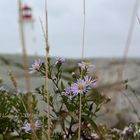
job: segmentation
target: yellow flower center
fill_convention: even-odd
[[[90,83],[91,81],[90,80],[86,80],[86,83]]]
[[[36,69],[34,70],[39,70],[40,67],[37,65],[36,64],[34,68]]]
[[[88,62],[84,62],[84,65],[87,67],[91,66],[90,65],[90,63]]]
[[[84,88],[82,84],[79,84],[78,86],[78,90],[83,90]]]

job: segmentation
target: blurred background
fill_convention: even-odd
[[[103,108],[101,113],[96,121],[100,123],[105,123],[109,126],[117,126],[121,127],[125,124],[139,120],[140,110],[139,111],[140,103],[140,52],[140,19],[139,0],[119,0],[115,1],[109,0],[88,0],[86,3],[86,19],[85,42],[85,58],[87,58],[96,65],[92,75],[96,74],[98,77],[97,87],[102,94],[111,98],[111,102]],[[80,61],[81,55],[83,19],[83,2],[80,0],[73,0],[69,1],[63,0],[48,0],[48,16],[49,38],[50,54],[54,62],[54,57],[57,56],[66,57],[67,61],[64,65],[64,71],[63,80],[70,80],[71,74],[67,71],[74,69],[79,61]],[[11,70],[18,81],[19,90],[25,90],[25,79],[22,59],[21,34],[20,30],[19,9],[18,0],[8,1],[10,0],[1,0],[0,3],[0,77],[3,81],[3,85],[8,88],[14,89],[8,74]],[[28,58],[29,68],[36,58],[41,58],[42,60],[45,53],[45,43],[42,25],[45,27],[45,4],[44,0],[23,0],[20,8],[22,15],[24,36],[26,49],[29,56]],[[31,86],[33,91],[38,86],[44,84],[44,80],[35,75],[31,75]]]
[[[122,57],[125,45],[133,11],[135,1],[131,0],[119,0],[115,1],[109,0],[97,0],[93,1],[86,1],[86,22],[85,55],[87,57]],[[61,0],[55,0],[53,1],[48,1],[48,8],[49,30],[49,43],[51,48],[50,51],[50,55],[54,56],[75,57],[73,58],[81,57],[82,32],[83,20],[83,4],[81,0],[73,0],[69,1]],[[21,53],[21,49],[19,40],[18,9],[18,0],[8,1],[10,0],[0,0],[0,43],[1,41],[0,52],[3,53]],[[32,9],[33,23],[26,23],[25,28],[25,33],[27,30],[26,38],[26,42],[28,42],[27,49],[28,47],[28,53],[33,55],[36,53],[39,55],[44,55],[44,38],[40,22],[40,18],[44,24],[45,15],[44,14],[45,9],[44,4],[44,0],[36,1],[38,0],[24,0],[22,5],[29,5]],[[139,48],[140,25],[136,17],[135,20],[135,24],[132,42],[131,47],[129,51],[129,57],[139,57],[140,47]],[[140,9],[137,12],[138,16],[140,13]]]

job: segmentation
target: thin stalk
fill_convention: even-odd
[[[46,42],[48,42],[48,37],[46,37],[46,34],[49,34],[45,32],[48,32],[46,31],[45,30],[43,26],[43,23],[41,19],[42,18],[39,18],[42,30],[45,41]],[[43,120],[42,131],[43,129],[42,134],[42,140],[47,140],[46,137],[45,126],[44,121],[44,117],[43,115]],[[46,67],[47,72],[47,76],[46,77],[48,77],[48,71],[49,73],[48,67],[49,67],[48,64],[48,53],[50,52],[45,53],[47,54],[47,58],[46,56],[47,60],[46,59],[47,64],[44,66],[48,66]],[[47,94],[48,92],[46,89],[48,89],[48,84],[46,87],[47,82],[45,77],[45,88],[46,86],[45,91]],[[50,114],[51,113],[47,112],[47,116],[50,116]],[[41,73],[44,74],[46,75],[46,70],[45,73]],[[48,96],[47,98],[47,103],[48,101]],[[49,109],[50,107],[49,107],[48,110],[51,110]],[[50,45],[46,45],[48,46]],[[45,47],[47,48],[49,47]],[[46,105],[48,106],[48,104]],[[46,11],[45,12],[46,14]],[[46,22],[47,22],[47,21],[46,20]],[[48,49],[47,50],[48,52]],[[47,78],[47,79],[48,79],[49,78]],[[50,106],[50,103],[49,105]],[[50,124],[50,123],[49,122],[49,124]],[[50,127],[49,126],[49,128],[50,128]],[[49,130],[49,132],[50,132],[50,131]]]
[[[39,19],[42,30],[45,41],[46,42],[47,41],[46,38],[45,30],[43,26],[43,23],[40,17]]]
[[[139,22],[139,18],[137,12],[138,12],[139,4],[139,0],[135,0],[132,13],[130,21],[130,25],[127,36],[124,50],[123,55],[122,61],[122,65],[123,66],[119,67],[118,72],[118,79],[122,81],[124,80],[123,74],[125,69],[125,66],[127,62],[128,53],[131,46],[131,44],[133,36],[135,24],[136,15]]]
[[[79,125],[78,136],[78,140],[80,140],[81,134],[81,121],[82,109],[82,97],[80,93],[80,95],[79,108]]]
[[[130,25],[127,37],[125,46],[123,56],[123,66],[122,66],[120,71],[121,71],[120,75],[121,73],[121,78],[123,78],[123,73],[124,67],[127,61],[127,58],[129,50],[130,49],[133,36],[135,24],[135,20],[137,15],[137,13],[139,6],[139,0],[135,0],[134,6],[133,9],[131,18]]]
[[[51,140],[51,132],[50,128],[51,130],[50,126],[51,128],[50,114],[50,103],[49,105],[50,101],[50,100],[48,88],[48,60],[49,52],[48,37],[48,19],[47,4],[47,0],[45,0],[45,13],[46,19],[45,17],[46,21],[46,35],[45,33],[46,37],[46,50],[45,48],[46,52],[46,58],[45,62],[47,62],[45,64],[46,68],[46,72],[45,76],[46,74],[45,81],[45,91],[47,95],[47,105],[48,111],[47,115],[48,121],[48,140]]]
[[[139,95],[139,92],[134,89],[129,85],[127,85],[127,89],[130,90],[137,100],[140,105],[140,99],[138,95]]]
[[[85,49],[84,51],[85,47],[85,0],[83,0],[83,31],[82,44],[82,54],[81,61],[83,61],[84,57],[84,53]],[[80,93],[80,95],[79,99],[80,97],[79,102],[79,123],[78,136],[78,140],[80,140],[81,134],[81,123],[82,109],[82,96]],[[83,73],[81,69],[81,76],[82,78],[82,73]]]
[[[45,122],[44,117],[43,115],[43,119],[42,132],[42,140],[47,140],[46,137],[45,126]]]
[[[134,111],[134,112],[136,115],[139,121],[140,119],[139,115],[136,109],[135,108],[134,104],[133,103],[129,98],[130,97],[126,97],[128,96],[124,93],[122,94],[125,96],[132,107]]]
[[[16,94],[18,94],[18,86],[17,81],[15,77],[12,72],[13,71],[9,71],[9,75],[14,86],[16,90]],[[21,95],[19,95],[21,101],[26,113],[28,118],[29,118],[29,114],[25,105],[25,104],[22,99]]]
[[[136,93],[136,90],[135,90],[130,86],[128,87],[133,94],[136,98],[139,103],[140,103],[140,99],[138,95],[140,93]]]
[[[85,46],[85,26],[86,22],[85,21],[86,15],[85,8],[86,10],[85,4],[85,0],[83,0],[83,30],[82,43],[82,59],[81,57],[82,61],[81,59],[82,62],[84,58]]]
[[[123,59],[122,64],[122,65],[118,70],[118,78],[121,79],[119,78],[123,79],[123,74],[124,68],[126,63],[129,50],[130,49],[133,36],[133,35],[135,24],[136,15],[137,17],[139,22],[138,14],[137,13],[139,6],[139,0],[135,0],[133,9],[131,17],[130,22],[129,28],[127,36],[124,50],[123,55],[122,61]]]
[[[140,25],[140,19],[138,14],[137,13],[137,18]]]
[[[127,37],[124,51],[123,58],[123,64],[121,68],[120,66],[119,72],[120,76],[119,79],[121,78],[123,81],[123,73],[127,60],[129,49],[130,49],[133,36],[134,32],[135,22],[136,16],[138,19],[139,22],[139,19],[137,14],[139,6],[140,1],[139,0],[135,0],[134,6],[133,9],[131,18],[130,25]],[[134,110],[136,115],[138,119],[140,119],[139,115],[136,109],[135,110],[135,106],[134,106],[132,101],[128,98],[126,94],[123,94],[127,99],[130,104]]]
[[[22,18],[22,13],[21,9],[22,5],[22,1],[20,0],[18,0],[19,10],[19,22],[20,30],[21,44],[22,50],[23,60],[24,70],[25,80],[26,90],[29,95],[28,96],[29,108],[30,116],[29,118],[31,123],[31,127],[33,130],[34,135],[33,135],[32,139],[35,140],[37,140],[37,138],[35,130],[33,115],[32,108],[32,99],[33,101],[32,97],[32,93],[29,91],[31,91],[30,82],[30,78],[28,70],[28,61],[26,47],[24,32],[24,22]]]
[[[43,115],[43,119],[42,132],[42,140],[47,140],[46,136],[45,127],[44,117]],[[39,18],[42,30],[45,41],[46,43],[47,39],[46,41],[46,36],[45,31],[43,27],[43,23],[41,19],[42,18]],[[40,72],[44,75],[46,75],[46,71],[44,74],[42,71]],[[46,79],[45,81],[45,86],[46,84]],[[45,91],[43,92],[46,92],[46,88]],[[45,101],[45,98],[44,99]]]

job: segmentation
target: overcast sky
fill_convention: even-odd
[[[106,56],[113,57],[123,56],[123,53],[128,32],[130,21],[135,0],[86,0],[86,28],[85,51],[85,57],[108,57]],[[73,57],[81,57],[82,33],[83,20],[82,11],[83,6],[82,0],[48,0],[49,29],[49,40],[50,48],[50,55],[56,56]],[[0,0],[0,53],[20,53],[21,51],[20,43],[19,38],[18,13],[18,6],[17,4],[18,0]],[[42,31],[39,19],[40,17],[44,22],[44,0],[25,0],[25,3],[33,7],[33,13],[35,21],[34,24],[34,28],[28,29],[28,35],[26,36],[28,44],[28,53],[31,54],[37,53],[38,54],[45,55],[44,46],[44,40]],[[128,55],[132,57],[136,56],[136,57],[140,56],[140,25],[136,18],[133,39],[130,50]],[[138,13],[140,16],[140,9]],[[26,26],[30,26],[29,24]],[[29,42],[29,38],[31,39]]]

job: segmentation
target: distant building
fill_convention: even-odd
[[[33,15],[32,11],[33,12],[31,7],[26,4],[22,6],[21,5],[20,11],[21,9],[20,13],[20,17],[21,15],[20,19],[23,24],[24,32],[25,45],[26,45],[27,52],[32,52],[33,55],[36,51],[37,46],[36,45],[36,39],[34,25],[34,20]]]

